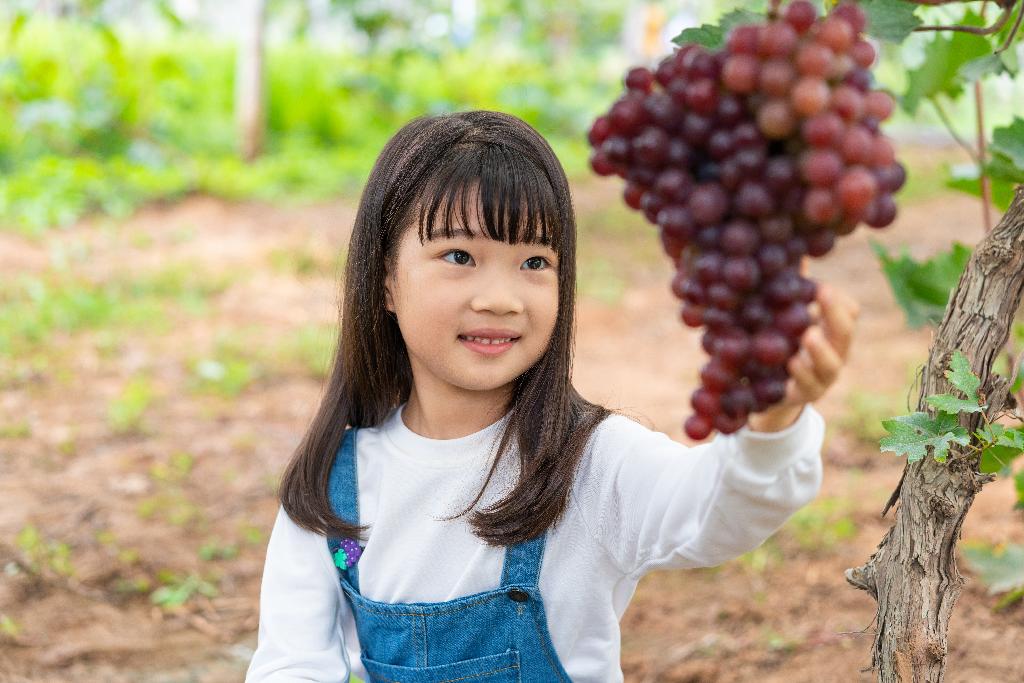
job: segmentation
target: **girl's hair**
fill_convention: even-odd
[[[361,540],[368,526],[350,524],[335,516],[328,495],[329,472],[347,426],[376,426],[409,397],[413,378],[407,352],[396,318],[385,308],[385,277],[395,264],[398,245],[417,208],[419,241],[434,239],[435,219],[441,210],[443,235],[451,236],[456,209],[467,229],[467,198],[478,197],[476,212],[486,236],[511,244],[538,241],[553,248],[558,257],[558,313],[549,346],[543,356],[516,380],[505,412],[509,413],[490,472],[474,501],[451,520],[466,514],[479,502],[514,437],[518,445],[520,477],[507,496],[484,510],[474,511],[469,522],[475,534],[491,546],[509,545],[537,537],[562,518],[579,462],[593,429],[612,411],[583,399],[571,384],[576,272],[575,217],[567,178],[551,147],[537,131],[517,117],[493,111],[473,111],[415,118],[400,129],[385,145],[368,178],[357,212],[345,269],[338,345],[324,395],[309,428],[283,474],[279,500],[296,525],[321,534]]]

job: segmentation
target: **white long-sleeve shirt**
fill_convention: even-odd
[[[779,432],[761,433],[745,428],[690,448],[623,415],[613,414],[595,428],[578,470],[564,518],[548,532],[539,581],[553,646],[574,683],[621,683],[619,622],[643,574],[653,569],[715,566],[759,546],[797,510],[815,498],[821,486],[824,420],[809,404],[794,424]],[[360,592],[369,599],[388,602],[446,601],[499,587],[505,549],[489,547],[472,534],[465,517],[446,523],[433,518],[456,514],[473,500],[488,472],[498,433],[508,416],[474,434],[451,440],[428,439],[410,430],[401,418],[402,404],[379,427],[358,429],[356,445],[360,522],[372,527],[359,563]],[[323,536],[297,527],[280,507],[268,545],[261,589],[258,644],[247,673],[246,682],[348,681],[350,672],[365,680],[356,625]],[[501,498],[518,474],[518,463],[501,467],[478,508]],[[504,463],[516,463],[513,451]]]

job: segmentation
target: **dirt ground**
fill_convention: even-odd
[[[0,233],[0,270],[4,280],[30,276],[48,282],[104,283],[150,277],[148,288],[124,289],[110,311],[90,312],[67,332],[58,324],[20,355],[0,362],[0,681],[144,681],[158,683],[241,681],[256,641],[259,584],[266,542],[277,506],[274,493],[278,477],[309,419],[321,388],[317,349],[296,352],[291,341],[310,330],[329,330],[337,316],[337,254],[344,250],[356,207],[351,201],[293,208],[193,198],[171,206],[151,207],[122,223],[97,218],[35,240]],[[845,582],[842,571],[867,559],[893,519],[878,514],[899,476],[903,461],[877,451],[877,420],[903,411],[914,368],[926,358],[929,330],[908,331],[868,244],[869,236],[924,257],[958,239],[972,245],[982,234],[978,203],[960,195],[937,195],[904,207],[895,226],[882,232],[861,228],[826,258],[810,264],[811,275],[851,292],[864,309],[849,363],[835,389],[818,404],[828,423],[823,490],[819,499],[756,551],[715,569],[653,573],[644,578],[623,620],[623,668],[628,682],[867,681],[875,603]],[[581,288],[574,380],[581,393],[686,442],[681,427],[703,355],[696,334],[677,321],[668,260],[659,253],[649,226],[616,207],[618,188],[609,181],[576,188],[580,229]],[[964,566],[967,582],[951,622],[948,682],[1024,681],[1024,660],[1006,644],[1024,642],[1024,606],[994,613],[994,600]],[[1023,542],[1024,529],[1010,480],[998,480],[980,493],[965,524],[963,539]],[[222,382],[241,376],[238,392],[205,391],[196,374]],[[148,597],[157,586],[188,600],[161,608]]]

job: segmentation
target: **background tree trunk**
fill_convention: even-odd
[[[262,152],[265,124],[264,59],[264,33],[266,17],[266,0],[248,0],[244,4],[244,26],[237,56],[236,67],[236,90],[235,97],[237,122],[239,133],[239,147],[242,158],[248,162],[254,159]]]
[[[978,490],[994,477],[978,473],[978,456],[953,449],[945,465],[929,457],[907,465],[894,496],[900,499],[895,522],[865,565],[846,570],[846,579],[852,584],[877,598],[876,627],[871,663],[879,681],[936,683],[943,680],[947,649],[948,622],[964,581],[956,568],[955,551],[962,524]],[[1012,380],[991,373],[992,364],[1005,344],[1021,299],[1024,282],[1024,187],[1017,187],[1014,200],[998,225],[977,246],[946,309],[923,372],[918,410],[929,410],[924,397],[951,390],[944,373],[956,348],[964,352],[982,382],[980,391],[989,405],[987,413],[990,417],[1014,401],[1008,390]],[[973,433],[982,423],[981,414],[961,415],[961,424]]]

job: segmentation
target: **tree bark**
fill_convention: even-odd
[[[965,517],[977,493],[993,476],[978,473],[979,456],[953,447],[946,463],[939,463],[929,456],[906,466],[894,497],[900,500],[894,524],[865,565],[845,570],[848,583],[871,594],[877,601],[875,638],[871,666],[880,682],[937,683],[943,681],[946,661],[948,623],[964,582],[956,566],[955,551]],[[992,361],[997,358],[1007,339],[1024,290],[1024,186],[1018,186],[1014,200],[998,225],[978,244],[950,300],[931,347],[927,365],[923,369],[918,410],[930,409],[923,399],[931,394],[948,392],[951,387],[944,374],[955,349],[963,351],[982,382],[980,391],[989,405],[985,412],[990,418],[1015,401],[1009,393],[1011,379],[992,374]],[[961,424],[972,433],[982,424],[981,413],[961,414]]]
[[[264,33],[266,17],[266,0],[249,0],[243,4],[245,27],[240,41],[236,62],[236,86],[235,99],[240,151],[242,158],[247,162],[255,159],[262,152],[265,124]]]

